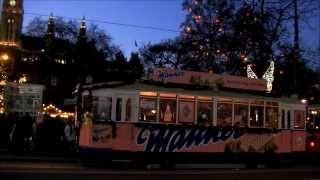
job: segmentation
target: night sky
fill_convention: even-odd
[[[24,7],[25,11],[24,22],[24,27],[35,16],[28,13],[34,13],[48,15],[52,12],[55,16],[63,16],[76,18],[80,19],[83,15],[89,20],[99,20],[120,23],[157,27],[175,30],[180,30],[180,26],[185,17],[185,13],[182,9],[182,0],[24,0]],[[160,31],[120,26],[97,22],[93,22],[100,25],[98,27],[105,29],[112,38],[114,43],[120,46],[127,56],[132,51],[138,50],[137,49],[134,42],[137,41],[139,47],[149,42],[158,42],[164,39],[172,38],[178,35],[180,32]],[[317,47],[319,40],[319,21],[318,17],[313,17],[308,24],[304,22],[301,26],[302,32],[301,37],[303,40],[303,46],[310,48]]]

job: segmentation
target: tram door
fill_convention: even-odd
[[[282,129],[305,129],[305,118],[306,105],[304,104],[286,104],[282,103],[280,109],[280,113],[279,113],[281,117],[278,119],[280,119],[279,126]]]
[[[282,129],[290,129],[292,128],[293,120],[293,110],[291,106],[287,104],[282,104],[281,106],[279,115],[280,115],[279,127]]]

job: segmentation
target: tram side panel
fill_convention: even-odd
[[[247,129],[238,129],[229,127],[221,128],[209,127],[205,128],[201,127],[181,127],[174,125],[144,124],[134,123],[115,123],[114,125],[110,124],[93,124],[92,127],[82,127],[80,139],[80,147],[85,148],[99,148],[112,151],[143,152],[191,152],[218,153],[231,152],[235,153],[248,152],[262,153],[269,152],[281,153],[304,152],[306,147],[305,143],[307,135],[306,131],[286,130],[280,130],[276,132],[262,132],[257,133]]]

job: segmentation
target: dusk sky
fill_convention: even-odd
[[[76,18],[80,19],[83,15],[89,20],[95,20],[137,25],[159,27],[159,28],[170,29],[179,31],[181,22],[185,19],[185,13],[182,9],[182,0],[25,0],[24,3],[25,14],[24,19],[24,27],[35,16],[28,13],[34,13],[48,15],[52,12],[56,16],[63,16]],[[113,42],[119,46],[128,55],[137,49],[134,42],[137,41],[139,47],[148,42],[158,42],[164,39],[172,38],[178,35],[180,32],[161,31],[120,26],[97,22],[93,22],[99,25],[100,28],[105,29],[108,34],[113,38]],[[310,22],[309,25],[304,24],[303,29],[302,38],[304,42],[304,46],[311,47],[317,47],[319,40],[319,28],[318,17],[314,17]]]

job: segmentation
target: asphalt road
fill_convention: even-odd
[[[263,169],[265,168],[251,170],[240,168],[227,167],[217,168],[209,168],[208,165],[202,168],[196,168],[191,165],[189,166],[185,165],[179,169],[163,171],[156,168],[154,169],[144,170],[112,169],[105,168],[101,169],[85,167],[78,163],[39,162],[28,162],[10,161],[12,162],[0,161],[0,180],[60,180],[65,179],[88,180],[106,180],[110,179],[125,180],[131,179],[148,180],[167,180],[174,179],[193,180],[197,179],[232,180],[238,180],[243,179],[250,180],[252,179],[257,180],[275,180],[279,179],[298,180],[320,180],[320,167],[297,167],[274,169]]]

